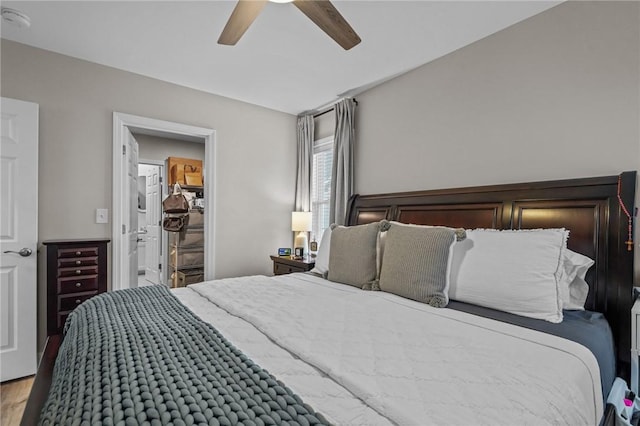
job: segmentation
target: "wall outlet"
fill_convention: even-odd
[[[96,209],[96,223],[100,224],[101,223],[108,223],[108,209]]]

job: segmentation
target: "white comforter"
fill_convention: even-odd
[[[398,424],[403,425],[496,424],[597,424],[603,411],[599,372],[596,360],[589,350],[579,344],[554,336],[451,310],[435,308],[382,292],[367,292],[302,273],[273,277],[257,276],[219,280],[194,285],[174,292],[184,303],[203,319],[210,322],[241,350],[288,385],[306,401],[335,424]]]

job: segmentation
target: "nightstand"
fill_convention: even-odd
[[[640,298],[635,300],[635,302],[632,308],[631,323],[631,384],[630,389],[638,396],[638,390],[640,347],[640,339],[638,335],[640,332]]]
[[[305,272],[309,271],[314,268],[315,264],[315,259],[311,258],[304,257],[303,259],[297,260],[289,256],[273,256],[272,254],[271,258],[273,262],[273,269],[274,275],[280,275],[298,272]]]

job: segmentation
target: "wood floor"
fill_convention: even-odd
[[[5,426],[15,426],[19,425],[21,420],[28,396],[33,383],[34,376],[6,382],[0,385],[0,425]]]

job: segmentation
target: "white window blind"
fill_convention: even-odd
[[[319,243],[325,229],[330,225],[329,220],[329,204],[331,189],[331,181],[333,158],[333,136],[314,141],[313,150],[313,162],[311,192],[312,225],[311,240]]]

